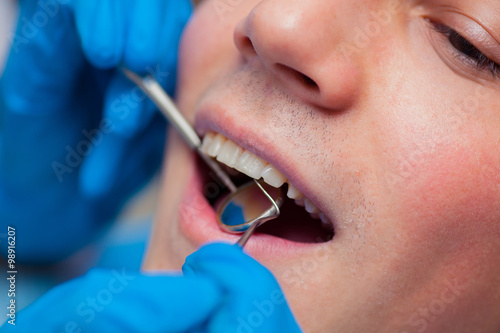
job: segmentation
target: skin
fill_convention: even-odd
[[[336,235],[332,241],[321,244],[321,255],[304,252],[291,257],[276,253],[269,257],[249,252],[271,270],[280,283],[299,323],[308,332],[500,332],[500,90],[500,78],[469,63],[450,43],[447,37],[433,29],[429,20],[449,26],[465,37],[486,55],[500,63],[500,4],[496,1],[450,0],[406,1],[382,0],[292,0],[236,1],[206,0],[198,9],[183,37],[180,59],[178,104],[200,133],[215,129],[275,165],[334,221]],[[144,267],[149,270],[179,269],[187,255],[199,248],[200,242],[179,226],[179,208],[194,167],[192,155],[176,135],[170,134],[162,181],[161,202]],[[225,11],[215,10],[222,3],[228,4]],[[198,118],[211,118],[210,127]]]

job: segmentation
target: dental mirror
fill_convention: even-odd
[[[217,212],[219,224],[222,229],[234,233],[245,232],[236,244],[243,247],[256,228],[260,225],[279,216],[280,212],[279,208],[282,204],[283,200],[280,189],[273,188],[265,183],[262,184],[255,180],[241,187],[237,188],[228,176],[215,161],[211,159],[200,150],[201,141],[196,133],[189,123],[183,116],[155,78],[149,75],[144,78],[125,68],[122,68],[124,74],[142,90],[155,104],[169,122],[178,132],[191,149],[195,150],[205,162],[217,175],[232,193],[224,200]]]
[[[244,233],[237,244],[243,247],[246,243],[257,227],[270,220],[277,218],[280,213],[279,207],[282,205],[283,201],[281,190],[270,186],[268,184],[254,180],[238,188],[236,192],[230,194],[221,204],[217,210],[217,214],[219,225],[223,230],[232,233]]]

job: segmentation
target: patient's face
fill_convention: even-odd
[[[248,173],[266,174],[266,179],[278,186],[285,180],[293,186],[290,196],[305,204],[313,216],[292,202],[284,209],[282,218],[251,238],[245,250],[275,273],[301,326],[308,332],[499,332],[500,324],[500,72],[500,9],[498,0],[423,0],[419,1],[375,0],[205,0],[198,9],[182,39],[178,103],[201,136],[214,132],[223,134],[207,145],[212,154]],[[147,269],[175,269],[181,267],[185,257],[206,242],[220,240],[234,242],[239,238],[218,229],[215,215],[204,197],[215,198],[220,188],[175,134],[170,135],[160,205],[145,265]],[[218,140],[231,140],[219,150]]]

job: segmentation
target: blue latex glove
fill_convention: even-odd
[[[213,244],[204,247],[188,257],[183,268],[184,276],[155,276],[133,275],[126,272],[95,270],[85,276],[55,288],[42,297],[32,305],[17,314],[15,327],[6,322],[2,327],[0,332],[104,332],[108,333],[129,332],[206,332],[214,333],[233,332],[275,333],[280,332],[294,333],[300,330],[273,275],[265,268],[236,246],[224,244]]]
[[[218,286],[222,293],[221,301],[206,323],[203,331],[216,333],[223,332],[241,332],[268,333],[283,332],[292,333],[301,331],[288,305],[279,285],[273,275],[262,265],[244,253],[240,247],[232,245],[215,243],[204,247],[187,257],[183,270],[185,277],[194,277],[212,279]]]
[[[9,224],[17,229],[17,261],[46,262],[62,259],[89,242],[104,225],[114,217],[125,201],[147,181],[159,167],[164,146],[165,122],[144,95],[126,79],[117,66],[124,66],[140,74],[153,73],[166,89],[173,94],[178,41],[181,31],[191,12],[190,0],[24,0],[20,2],[20,17],[5,71],[0,82],[0,230],[6,230]]]
[[[221,293],[211,279],[167,276],[148,276],[121,270],[111,271],[95,269],[84,276],[70,281],[51,290],[31,305],[17,313],[14,321],[15,327],[7,321],[0,329],[1,333],[15,332],[66,333],[93,333],[156,332],[160,333],[179,332],[194,332],[194,328],[202,327],[205,321],[220,301]]]

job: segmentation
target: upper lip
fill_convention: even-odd
[[[207,133],[211,131],[220,133],[230,140],[274,166],[303,194],[324,213],[329,215],[327,211],[316,198],[315,192],[310,185],[305,182],[304,178],[291,163],[287,163],[288,156],[284,154],[278,149],[278,145],[272,143],[276,141],[263,140],[262,137],[255,133],[235,119],[231,117],[230,113],[220,107],[204,108],[203,107],[196,111],[195,120],[195,129],[202,138]],[[329,216],[332,222],[334,220]]]
[[[287,179],[297,182],[297,172],[289,165],[284,162],[283,154],[277,149],[276,145],[272,145],[271,143],[261,139],[258,133],[251,133],[249,129],[243,126],[233,119],[229,119],[229,116],[222,122],[226,124],[230,123],[231,126],[222,126],[220,121],[217,121],[216,118],[220,119],[219,115],[216,116],[216,111],[205,109],[200,109],[195,118],[195,130],[199,133],[202,138],[207,133],[211,131],[219,133],[223,135],[228,139],[274,166],[284,174]],[[225,116],[228,113],[224,112]]]

